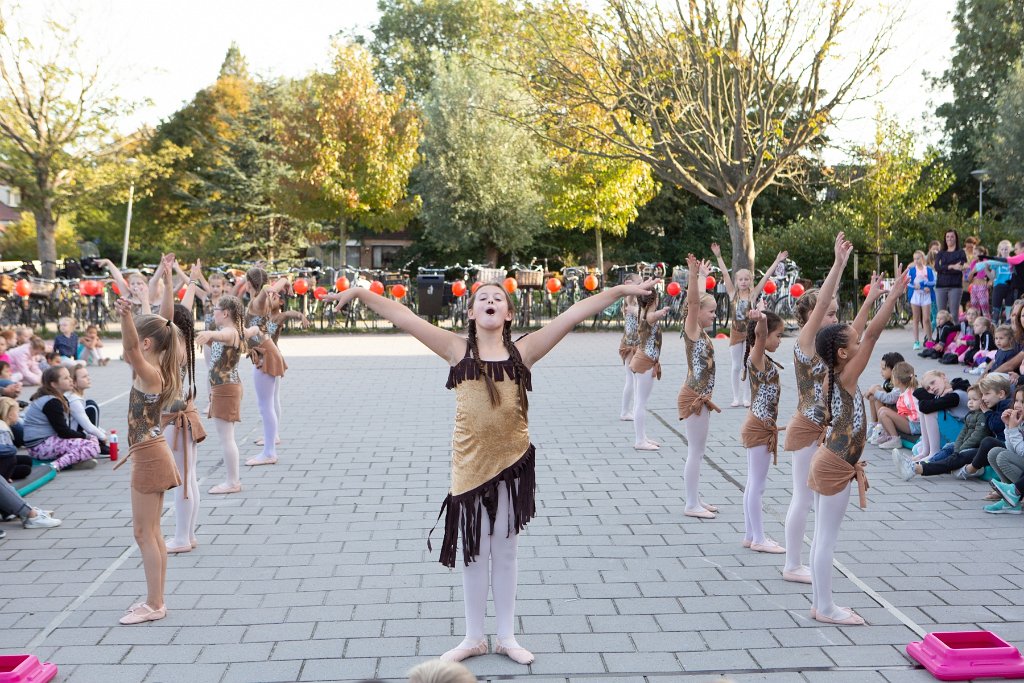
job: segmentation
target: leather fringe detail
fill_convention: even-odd
[[[515,365],[511,359],[503,361],[483,361],[484,371],[490,376],[493,381],[504,381],[506,377],[513,381],[524,381],[526,390],[532,391],[532,374],[527,370],[522,377],[517,377]],[[469,357],[463,359],[458,363],[450,368],[446,389],[453,389],[463,381],[481,379],[481,375],[478,365]]]
[[[509,533],[519,533],[536,514],[535,497],[536,484],[535,471],[535,447],[531,444],[522,457],[515,463],[481,486],[457,496],[449,494],[442,504],[438,519],[444,516],[444,535],[441,546],[439,561],[448,568],[455,568],[458,542],[461,530],[463,562],[468,566],[480,553],[480,544],[484,521],[482,513],[486,509],[489,525],[488,535],[493,534],[500,486],[506,486],[509,500]],[[432,528],[427,540],[427,549],[432,551],[430,536]]]

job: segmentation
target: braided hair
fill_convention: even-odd
[[[512,322],[508,320],[503,324],[502,335],[502,341],[514,368],[514,380],[517,381],[521,408],[525,416],[528,409],[528,399],[526,385],[526,375],[528,371],[511,337]],[[492,377],[487,371],[478,349],[478,337],[475,319],[469,319],[468,324],[468,336],[467,341],[471,356],[479,374],[485,380],[491,405],[497,407],[500,403],[500,397]],[[514,305],[510,296],[506,293],[507,304],[510,311],[514,313]],[[496,281],[482,286],[493,286],[505,291],[502,285]]]
[[[756,337],[758,324],[748,324],[741,377],[741,381],[746,381],[748,361],[751,350],[756,341]],[[776,313],[769,311],[763,311],[767,326],[767,331],[769,334],[783,326],[782,320]],[[765,353],[765,358],[768,363],[772,364],[781,369],[783,366]]]
[[[657,292],[651,291],[649,294],[637,297],[639,307],[638,316],[638,334],[641,339],[647,336],[652,326],[647,321],[647,317],[648,313],[657,308],[659,298]]]
[[[833,418],[832,411],[832,404],[836,379],[836,366],[838,362],[838,350],[846,345],[850,328],[847,324],[837,323],[825,327],[818,331],[815,338],[815,351],[825,364],[828,370],[828,387],[824,426],[830,426]]]
[[[173,323],[182,334],[185,353],[185,363],[183,368],[186,372],[188,383],[187,399],[194,399],[197,394],[195,379],[195,334],[194,317],[191,310],[180,304],[174,304]]]
[[[243,325],[244,307],[241,301],[238,297],[231,295],[223,295],[217,303],[217,307],[229,313],[234,327],[238,335],[239,341],[238,348],[245,349],[245,343]]]

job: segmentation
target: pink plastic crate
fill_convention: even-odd
[[[36,656],[27,654],[19,655],[0,655],[0,683],[45,683],[53,679],[58,671],[57,666],[49,662],[41,663]]]
[[[1024,658],[1017,649],[989,631],[966,631],[962,632],[939,632],[927,634],[923,641],[910,642],[906,648],[908,655],[922,664],[932,675],[941,680],[967,680],[979,678],[998,678],[1017,679],[1024,678]]]

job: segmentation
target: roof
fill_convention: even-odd
[[[13,208],[0,201],[0,223],[10,223],[19,221],[21,218],[21,210]]]

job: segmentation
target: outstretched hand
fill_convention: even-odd
[[[340,312],[344,306],[351,302],[356,296],[356,292],[354,288],[350,288],[342,292],[334,292],[327,294],[324,298],[325,301],[330,301],[335,303],[334,308],[335,312]]]
[[[195,336],[195,341],[197,345],[202,346],[209,344],[211,342],[212,332],[204,330],[196,333]]]
[[[710,246],[712,253],[717,257],[721,258],[721,251],[720,247],[717,243],[713,242]]]
[[[891,294],[896,295],[902,295],[907,290],[909,265],[905,267],[901,264],[900,264],[894,284],[891,291]]]
[[[867,302],[872,302],[878,299],[883,293],[881,276],[876,272],[872,272],[868,293],[866,299]]]
[[[711,263],[706,260],[700,260],[698,268],[698,273],[701,278],[706,278],[710,275],[711,269]]]
[[[854,248],[853,243],[845,239],[845,233],[841,231],[836,236],[834,249],[836,261],[845,264],[849,257],[852,253]]]
[[[619,290],[620,296],[645,296],[650,294],[656,286],[663,281],[660,279],[647,279],[638,284],[632,283],[625,283],[619,286]]]
[[[131,314],[132,310],[132,304],[130,300],[123,297],[116,300],[115,307],[120,315]]]

